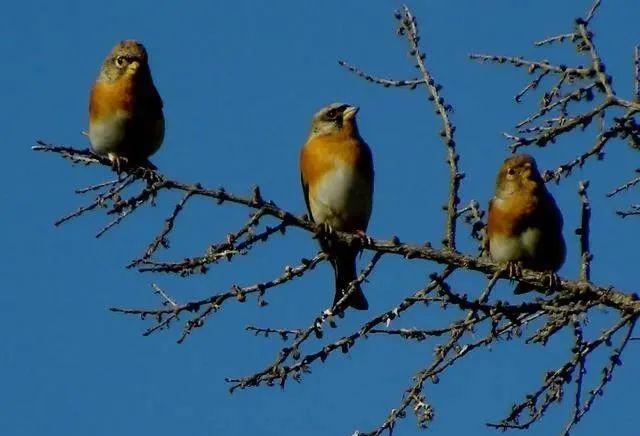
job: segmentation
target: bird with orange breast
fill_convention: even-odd
[[[507,270],[511,276],[516,277],[521,274],[521,267],[549,273],[550,287],[557,282],[556,273],[564,263],[566,252],[565,242],[562,233],[563,217],[554,199],[548,191],[537,167],[535,160],[529,155],[522,154],[513,156],[505,160],[498,173],[494,197],[490,201],[489,206],[487,232],[487,247],[491,257],[494,261],[507,263]],[[527,285],[519,284],[514,293],[523,293],[532,289]]]
[[[153,82],[148,62],[147,51],[141,43],[133,40],[125,40],[116,45],[107,56],[102,65],[97,79],[91,91],[89,109],[89,139],[94,153],[108,157],[118,172],[127,164],[148,164],[147,158],[158,150],[163,140],[165,127],[162,100]]]
[[[372,209],[374,170],[371,150],[359,134],[356,119],[358,107],[346,104],[334,103],[318,111],[313,117],[309,136],[300,154],[301,179],[306,205],[312,220],[322,225],[329,231],[334,230],[357,233],[363,236],[368,224]],[[356,259],[359,249],[321,237],[320,243],[323,250],[328,254],[335,273],[335,294],[333,306],[350,290],[349,284],[357,278]],[[359,310],[367,310],[368,303],[359,285],[357,283],[343,304]]]

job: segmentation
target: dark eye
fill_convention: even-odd
[[[122,67],[123,66],[125,62],[125,58],[122,56],[118,56],[115,60],[115,63],[118,67]]]
[[[515,170],[511,167],[510,166],[507,170],[507,174],[513,176],[515,174]]]
[[[328,111],[326,115],[327,119],[331,120],[335,120],[337,118],[338,114],[338,110],[336,109],[332,109]]]

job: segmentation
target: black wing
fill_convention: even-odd
[[[301,172],[301,181],[303,192],[305,202],[308,212],[309,217],[313,220],[314,220],[310,205],[309,196],[309,186],[305,181],[303,176]]]

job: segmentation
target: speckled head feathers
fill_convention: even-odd
[[[533,190],[544,186],[544,182],[538,170],[536,162],[534,158],[527,154],[519,154],[506,158],[499,171],[496,182],[496,191],[512,191],[515,189],[520,190],[524,189]]]
[[[112,49],[103,62],[100,74],[100,79],[112,81],[117,79],[125,75],[137,75],[138,72],[148,72],[148,55],[144,46],[139,42],[135,40],[124,40],[119,43]]]

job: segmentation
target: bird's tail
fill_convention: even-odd
[[[335,273],[335,284],[336,288],[334,297],[333,306],[350,290],[350,283],[357,279],[356,262],[357,251],[350,251],[336,256],[332,261]],[[368,302],[358,283],[356,287],[343,304],[343,307],[352,307],[357,310],[364,310],[368,309]]]

